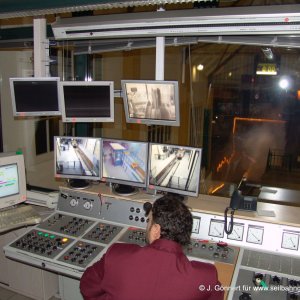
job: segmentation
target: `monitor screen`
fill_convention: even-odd
[[[60,95],[62,111],[62,118],[63,122],[114,122],[114,85],[112,81],[65,81],[60,83]]]
[[[146,187],[147,164],[148,156],[148,143],[132,141],[108,139],[102,139],[102,180],[104,181],[126,185],[130,185],[138,187]]]
[[[54,136],[55,148],[54,154],[55,158],[54,160],[55,164],[55,177],[58,178],[75,179],[79,179],[99,181],[101,177],[100,172],[100,148],[101,144],[100,142],[100,138],[80,137],[76,137],[56,136],[55,138]]]
[[[151,125],[159,125],[180,126],[179,100],[178,87],[178,82],[174,81],[155,81],[121,80],[126,120],[129,123],[137,123]]]
[[[25,201],[26,201],[26,181],[25,172],[24,159],[23,155],[7,154],[2,154],[0,157],[0,209],[9,207]]]
[[[199,190],[201,161],[202,149],[183,146],[160,144],[150,143],[149,148],[148,184],[149,189],[164,191],[190,196],[198,196]]]
[[[61,115],[59,96],[58,84],[60,79],[56,77],[47,77],[43,78],[31,77],[27,78],[23,77],[21,78],[10,78],[10,85],[13,113],[14,116],[50,116]]]

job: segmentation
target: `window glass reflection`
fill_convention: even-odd
[[[250,182],[265,186],[299,189],[300,153],[299,149],[300,143],[299,135],[300,121],[300,93],[298,49],[272,48],[253,46],[204,44],[193,49],[193,60],[196,65],[202,65],[193,83],[194,91],[200,83],[205,81],[208,87],[208,105],[204,109],[209,112],[207,131],[202,133],[209,136],[207,145],[204,145],[204,151],[208,154],[203,162],[205,169],[205,190],[210,194],[222,195],[227,196],[230,185],[238,185],[242,178],[246,178]]]

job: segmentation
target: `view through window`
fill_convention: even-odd
[[[231,184],[237,185],[243,179],[261,186],[278,187],[290,189],[300,189],[300,151],[299,146],[300,110],[299,49],[278,48],[259,46],[227,45],[204,44],[193,49],[193,60],[203,67],[199,68],[198,82],[205,81],[209,87],[207,97],[211,103],[204,109],[209,111],[207,131],[202,133],[208,136],[208,141],[205,148],[207,160],[203,162],[206,169],[206,190],[209,194],[228,195],[228,190]]]

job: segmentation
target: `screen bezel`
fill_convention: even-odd
[[[11,154],[5,153],[0,155],[0,166],[4,167],[6,166],[13,165],[17,165],[18,184],[18,188],[19,192],[17,193],[6,196],[0,197],[0,209],[7,208],[17,204],[25,202],[27,199],[26,195],[27,191],[26,182],[26,178],[25,167],[24,158],[22,154]]]
[[[149,143],[148,162],[148,163],[147,186],[150,191],[153,190],[168,192],[187,196],[198,197],[199,193],[200,185],[201,159],[202,161],[202,148],[186,146],[178,145],[167,144],[157,143]],[[152,146],[156,145],[170,147],[179,148],[183,148],[188,150],[192,150],[199,151],[199,162],[198,160],[199,168],[199,178],[198,183],[196,189],[196,191],[187,191],[179,189],[160,186],[161,185],[155,185],[151,183],[150,182],[151,170],[152,150]]]
[[[122,94],[124,106],[126,121],[128,123],[142,124],[151,125],[157,125],[176,126],[180,126],[180,115],[179,96],[178,81],[150,80],[121,80]],[[172,85],[174,89],[174,96],[175,116],[175,120],[160,119],[150,118],[141,118],[130,116],[129,110],[128,105],[129,107],[129,102],[127,90],[126,85],[129,84],[134,84],[136,83],[143,84]]]
[[[15,77],[9,79],[10,83],[10,87],[11,97],[13,112],[13,116],[17,117],[21,117],[44,116],[61,116],[61,104],[59,90],[59,86],[60,78],[58,77]],[[57,98],[57,104],[58,110],[52,111],[17,111],[17,107],[16,103],[17,101],[15,93],[14,83],[19,81],[26,82],[40,81],[38,82],[56,82]]]
[[[146,188],[147,184],[147,183],[148,169],[147,171],[148,165],[149,152],[148,142],[135,141],[129,140],[114,139],[106,138],[102,138],[101,141],[101,172],[102,176],[101,181],[106,182],[133,186],[142,188]],[[109,177],[104,177],[103,172],[104,174],[103,169],[104,165],[103,160],[104,155],[103,154],[103,143],[108,141],[112,141],[116,143],[130,143],[141,144],[145,145],[146,149],[145,173],[145,182],[141,183],[141,182],[132,181]]]
[[[114,122],[114,82],[112,81],[61,81],[59,84],[59,92],[60,96],[59,98],[61,102],[60,104],[61,108],[62,116],[62,121],[65,122],[70,122],[74,123],[79,122],[87,122],[85,123],[94,122]],[[66,116],[66,106],[64,92],[64,87],[66,86],[105,86],[109,87],[110,99],[110,117],[78,117]]]
[[[88,137],[60,136],[54,136],[54,177],[57,179],[80,179],[92,181],[100,181],[101,177],[101,172],[102,168],[101,167],[101,138],[92,137]],[[63,174],[57,172],[57,161],[58,157],[57,156],[58,146],[57,141],[58,143],[58,139],[63,139],[61,138],[68,139],[94,139],[99,141],[99,156],[100,154],[99,161],[99,176],[83,175]]]

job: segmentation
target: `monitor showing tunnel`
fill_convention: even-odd
[[[149,189],[170,192],[190,196],[198,196],[199,190],[202,150],[203,149],[183,146],[150,143],[149,148],[148,184]]]

